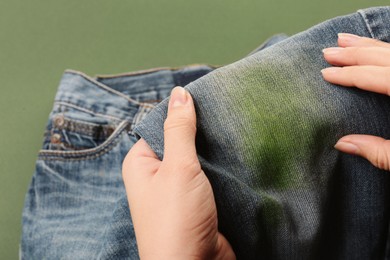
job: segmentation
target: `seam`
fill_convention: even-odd
[[[211,68],[216,68],[220,67],[220,65],[200,64],[190,64],[190,65],[174,67],[160,67],[142,70],[131,72],[120,73],[114,74],[99,74],[95,75],[96,78],[107,79],[119,77],[128,76],[132,76],[148,74],[155,72],[160,71],[166,70],[175,71],[188,68],[193,68],[201,66],[207,66]]]
[[[139,109],[133,119],[130,126],[130,133],[134,135],[134,131],[133,131],[135,127],[143,118],[146,112],[147,114],[148,110],[149,107],[141,106],[140,105]]]
[[[371,38],[375,38],[374,34],[369,24],[370,24],[368,20],[365,15],[364,10],[358,10],[357,13],[361,16],[364,21],[368,31],[369,31],[369,32],[371,36]]]
[[[71,118],[67,117],[64,113],[59,113],[58,115],[54,115],[53,121],[53,128],[61,130],[64,130],[88,135],[92,135],[92,134],[97,128],[102,129],[104,132],[110,129],[117,127],[111,124],[98,124]],[[62,125],[57,125],[56,122],[56,117],[59,117],[63,119],[63,121]]]
[[[99,113],[85,108],[79,106],[69,102],[61,101],[55,101],[54,104],[57,104],[66,106],[71,107],[78,110],[88,113],[100,116],[106,118],[107,118],[118,121],[122,121],[123,119],[108,115]]]
[[[123,131],[129,125],[129,121],[123,121],[116,130],[104,143],[97,147],[80,151],[63,151],[47,150],[43,150],[43,149],[39,151],[38,158],[44,160],[78,160],[93,159],[98,157],[106,153],[112,149],[118,142],[123,133]]]
[[[110,93],[112,93],[124,98],[132,103],[137,104],[135,105],[140,105],[140,102],[129,97],[124,94],[109,87],[97,81],[84,73],[74,70],[68,69],[64,71],[66,72],[65,73],[75,74],[80,76],[87,80],[91,83],[97,86]]]

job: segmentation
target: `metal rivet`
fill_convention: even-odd
[[[53,134],[51,137],[51,142],[54,143],[60,143],[61,141],[61,135],[59,134]]]
[[[107,132],[107,137],[111,136],[115,129],[111,127],[109,129],[108,127],[106,134]]]
[[[55,125],[59,127],[63,126],[65,121],[63,116],[57,116],[54,120]]]

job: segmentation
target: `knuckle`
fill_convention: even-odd
[[[368,65],[372,63],[372,59],[373,55],[376,51],[377,47],[367,46],[359,46],[355,47],[351,47],[350,53],[349,54],[352,58],[356,66]]]
[[[355,56],[354,57],[359,55],[361,51],[362,48],[358,46],[356,47],[348,47],[345,49],[349,50],[349,55]]]
[[[359,72],[359,68],[355,67],[349,67],[351,68],[346,68],[348,72],[346,75],[349,77],[350,77],[350,81],[354,87],[355,86],[358,87],[364,85],[365,78],[360,76],[362,75]]]
[[[190,118],[183,116],[184,117],[169,118],[168,117],[164,123],[164,132],[168,132],[174,129],[187,129],[196,130],[196,126],[195,125]]]
[[[367,48],[364,51],[364,48],[360,47],[352,47],[350,51],[350,55],[353,59],[357,66],[358,65],[362,65],[364,62],[362,60],[363,56],[362,58],[364,52]]]
[[[168,162],[163,162],[162,168],[164,172],[168,172],[180,178],[191,178],[196,175],[200,172],[202,171],[201,166],[197,158],[196,157],[194,158],[182,158],[179,162],[179,160],[174,163]]]
[[[383,69],[383,74],[382,72],[383,77],[383,81],[382,81],[384,85],[385,91],[385,93],[382,93],[387,95],[390,96],[390,67],[387,67]]]
[[[390,141],[388,140],[383,140],[383,143],[382,143],[376,148],[375,155],[372,161],[373,165],[383,170],[389,171],[390,169]]]
[[[390,46],[388,43],[384,43],[384,42],[377,39],[370,39],[373,45],[379,47],[383,47],[387,45]]]
[[[368,46],[383,46],[383,43],[379,40],[374,38],[364,37],[363,39],[365,44]]]
[[[185,169],[191,172],[196,172],[196,173],[201,171],[201,166],[197,158],[195,157],[196,158],[189,159],[187,163],[184,165],[184,169]]]
[[[385,84],[386,83],[387,83],[385,87],[386,89],[386,93],[384,94],[388,94],[386,95],[390,96],[390,67],[387,67],[384,71]]]

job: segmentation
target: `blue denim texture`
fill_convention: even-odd
[[[162,68],[114,76],[92,78],[79,72],[68,70],[62,77],[46,129],[43,147],[36,162],[36,170],[26,198],[23,216],[23,231],[21,245],[21,259],[138,259],[138,252],[121,173],[121,167],[123,159],[136,140],[132,131],[135,125],[158,103],[169,95],[172,88],[177,85],[185,85],[214,69],[208,65],[195,65],[176,69]]]
[[[320,70],[329,66],[322,56],[322,49],[337,45],[337,33],[344,32],[369,37],[388,42],[390,38],[390,7],[362,10],[354,14],[329,20],[239,61],[216,70],[185,87],[194,97],[198,121],[197,150],[202,167],[212,184],[218,211],[219,229],[231,243],[238,259],[380,259],[386,257],[390,211],[390,178],[387,172],[377,169],[364,159],[340,153],[333,148],[338,138],[351,133],[371,134],[390,139],[390,101],[388,96],[370,93],[354,88],[340,87],[324,82]],[[136,127],[135,132],[146,140],[159,157],[163,157],[163,123],[166,117],[167,103],[166,99],[158,106]]]
[[[160,69],[106,77],[91,78],[79,72],[67,71],[62,78],[45,134],[44,144],[36,164],[36,170],[25,202],[21,247],[22,259],[138,259],[136,243],[125,193],[121,178],[121,162],[139,135],[147,141],[159,157],[163,158],[163,125],[166,115],[167,98],[172,87],[184,84],[194,97],[198,120],[197,149],[202,166],[212,185],[218,209],[219,228],[232,245],[238,259],[374,259],[388,257],[389,201],[389,175],[360,158],[338,153],[333,147],[338,138],[348,133],[365,133],[390,138],[389,97],[357,90],[338,87],[325,82],[321,77],[320,70],[329,66],[322,57],[321,49],[337,45],[337,32],[348,32],[385,41],[390,41],[390,7],[363,10],[354,14],[329,20],[306,31],[277,43],[270,47],[266,43],[249,56],[235,63],[216,69],[203,65],[174,69]]]

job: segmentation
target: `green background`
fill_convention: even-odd
[[[273,34],[281,32],[294,34],[328,18],[353,12],[360,8],[382,5],[386,5],[388,1],[293,0],[186,0],[126,0],[78,0],[56,1],[48,0],[32,1],[10,0],[0,0],[0,117],[2,121],[0,127],[0,259],[17,259],[21,228],[20,224],[24,198],[34,170],[34,162],[41,143],[46,120],[51,109],[58,82],[64,70],[68,68],[79,70],[91,75],[117,73],[163,66],[176,66],[197,63],[205,63],[219,65],[230,63],[242,57],[254,49],[264,40]]]

